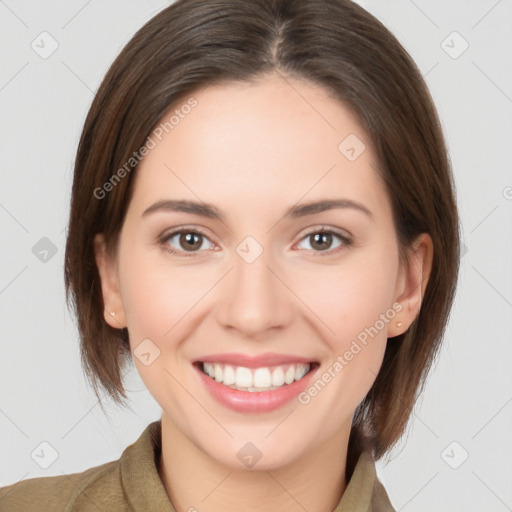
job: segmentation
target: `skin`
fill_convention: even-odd
[[[407,330],[419,311],[432,260],[432,241],[427,234],[419,236],[407,266],[400,264],[390,199],[376,170],[379,165],[367,133],[349,109],[318,86],[305,81],[268,74],[255,83],[213,85],[194,94],[199,104],[142,160],[136,175],[134,194],[123,225],[116,256],[107,256],[102,235],[96,237],[96,251],[106,309],[105,320],[115,328],[127,326],[133,351],[147,337],[161,353],[148,367],[134,356],[135,365],[150,393],[162,408],[162,456],[159,472],[175,510],[228,511],[248,508],[260,511],[333,511],[345,491],[345,469],[349,432],[355,408],[368,392],[380,368],[388,339]],[[228,352],[251,354],[282,353],[306,357],[321,363],[317,375],[327,370],[365,327],[371,326],[397,302],[402,310],[305,406],[294,400],[275,411],[255,414],[235,412],[216,402],[204,387],[191,363],[203,355]],[[215,205],[226,217],[224,222],[185,212],[161,211],[142,217],[144,210],[161,199],[187,199]],[[285,211],[298,203],[341,198],[359,202],[372,212],[373,218],[355,209],[334,209],[300,218],[284,218]],[[192,227],[202,228],[207,238],[198,237],[199,251],[191,251],[179,235],[162,244],[160,235]],[[367,147],[355,161],[349,161],[337,148],[349,134],[355,134]],[[263,253],[250,265],[240,257],[235,248],[249,235],[261,245]],[[324,226],[353,238],[351,246],[334,236],[319,247],[307,229]],[[263,455],[253,468],[243,466],[236,454],[250,440]]]

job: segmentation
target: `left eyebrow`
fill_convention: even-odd
[[[292,207],[286,212],[285,216],[295,218],[317,214],[329,210],[338,208],[343,209],[355,209],[365,214],[374,220],[374,215],[367,207],[360,203],[347,199],[333,199],[331,200],[323,200],[314,202],[306,203]]]

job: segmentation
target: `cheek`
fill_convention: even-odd
[[[347,258],[342,265],[304,273],[299,281],[300,287],[298,294],[315,314],[313,318],[329,354],[329,358],[318,377],[320,381],[304,394],[304,404],[325,387],[327,392],[322,391],[323,399],[342,417],[345,412],[353,410],[368,392],[380,369],[386,348],[388,325],[395,320],[396,311],[392,306],[396,279],[395,248],[389,247],[379,251],[368,252],[360,257]]]
[[[175,410],[184,412],[181,405],[187,401],[180,398],[182,391],[178,383],[172,376],[180,375],[183,370],[180,366],[182,363],[178,357],[178,348],[182,340],[187,338],[187,320],[192,313],[193,308],[205,293],[204,274],[202,280],[198,278],[198,272],[187,271],[182,267],[170,265],[161,254],[157,257],[133,246],[134,248],[120,263],[120,273],[123,301],[128,327],[131,349],[134,355],[133,360],[139,374],[149,391],[159,404],[167,404]],[[150,354],[145,362],[143,355]]]
[[[384,258],[384,254],[376,254],[361,258],[347,258],[346,262],[337,266],[318,268],[313,271],[303,273],[297,278],[298,288],[294,290],[301,299],[317,316],[316,324],[321,320],[324,327],[322,331],[336,350],[344,350],[347,343],[359,335],[362,339],[366,330],[376,327],[380,337],[386,338],[388,323],[395,314],[392,307],[396,278],[395,266],[393,258]]]
[[[195,272],[166,263],[164,258],[160,255],[154,258],[134,251],[124,259],[124,265],[120,268],[121,276],[123,301],[130,334],[134,337],[134,343],[139,337],[160,340],[169,336],[174,327],[201,298],[205,294],[204,273]]]

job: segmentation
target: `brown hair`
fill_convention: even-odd
[[[437,113],[421,73],[400,43],[380,22],[362,8],[348,0],[180,0],[160,12],[135,34],[112,64],[91,105],[77,150],[65,260],[65,283],[68,302],[73,305],[78,321],[84,370],[98,398],[100,386],[120,405],[126,397],[120,372],[130,355],[127,330],[114,330],[104,320],[100,280],[94,257],[94,235],[104,233],[111,252],[115,249],[131,196],[136,165],[100,199],[97,191],[139,150],[163,115],[179,101],[199,88],[225,81],[250,81],[272,72],[313,81],[352,108],[371,137],[392,204],[401,257],[406,262],[407,251],[419,233],[429,233],[434,243],[432,269],[419,314],[409,329],[387,345],[383,365],[370,391],[356,410],[349,445],[348,473],[361,446],[368,445],[377,460],[402,436],[413,407],[440,346],[454,298],[459,267],[459,225],[452,174]]]

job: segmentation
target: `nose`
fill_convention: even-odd
[[[248,263],[235,254],[234,267],[224,281],[220,294],[220,305],[217,310],[217,319],[223,327],[237,330],[241,336],[254,338],[272,328],[282,329],[291,323],[293,308],[292,299],[293,295],[283,282],[283,279],[273,264],[267,261],[265,250],[255,262]]]

